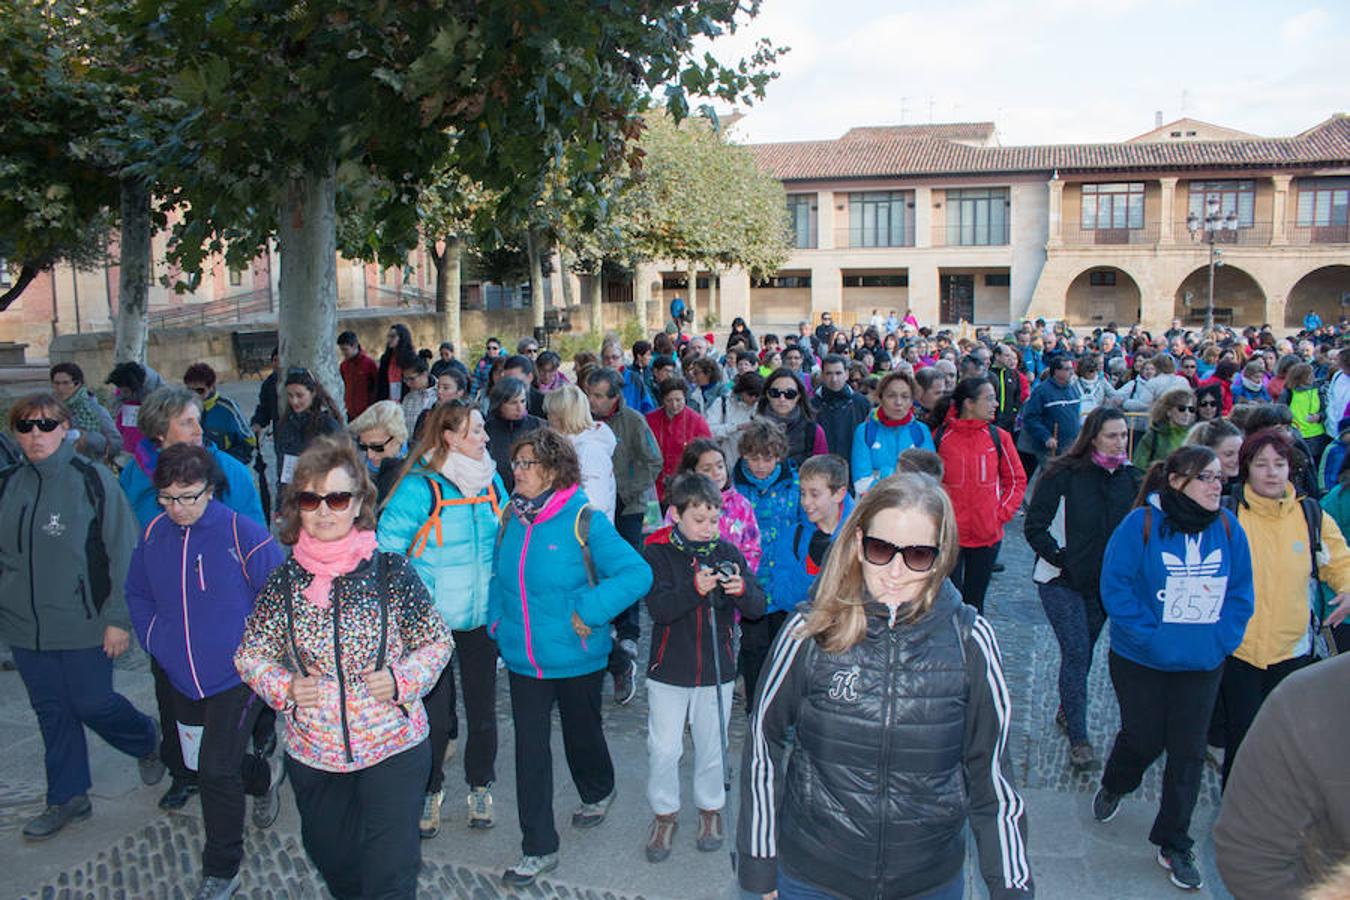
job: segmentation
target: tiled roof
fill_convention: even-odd
[[[1203,167],[1290,166],[1317,164],[1350,164],[1350,117],[1339,114],[1295,137],[1228,141],[1043,145],[999,147],[972,146],[928,137],[861,138],[748,145],[761,168],[783,181],[905,176],[1009,173],[1149,170]]]
[[[852,128],[839,139],[843,141],[912,138],[928,137],[942,140],[983,142],[993,138],[996,129],[995,122],[970,122],[966,123],[935,123],[924,125],[861,126]]]

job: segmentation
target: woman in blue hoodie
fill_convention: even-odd
[[[279,786],[284,777],[281,754],[261,757],[246,752],[263,704],[241,680],[232,660],[256,596],[285,555],[264,526],[213,499],[220,472],[211,454],[201,447],[181,442],[160,453],[153,477],[158,501],[166,512],[150,523],[132,557],[125,587],[128,608],[140,642],[168,677],[172,715],[162,724],[179,732],[186,764],[198,772],[206,839],[202,858],[203,876],[198,898],[229,897],[239,886],[238,870],[242,859],[245,794],[256,796],[253,819],[257,827],[269,827],[279,814]]]
[[[568,765],[582,802],[572,816],[573,828],[592,828],[603,822],[614,797],[614,769],[602,729],[601,690],[611,649],[610,620],[647,594],[653,576],[645,560],[620,536],[606,516],[591,508],[579,487],[580,465],[570,441],[550,428],[541,428],[517,438],[510,455],[516,484],[505,516],[489,593],[488,624],[508,671],[514,728],[517,806],[522,832],[523,859],[502,875],[507,886],[525,886],[558,865],[559,836],[554,825],[550,740],[552,708],[558,706]]]
[[[1111,643],[1109,669],[1121,712],[1121,725],[1093,802],[1093,816],[1104,823],[1116,815],[1121,798],[1138,787],[1145,771],[1165,751],[1167,755],[1160,807],[1148,839],[1159,848],[1157,858],[1177,886],[1194,891],[1203,883],[1195,861],[1189,829],[1203,770],[1207,731],[1227,656],[1239,646],[1254,608],[1252,565],[1247,539],[1233,514],[1220,508],[1222,473],[1218,457],[1207,447],[1189,445],[1179,449],[1149,469],[1136,508],[1118,526],[1108,542],[1101,573],[1101,599],[1110,621]]]

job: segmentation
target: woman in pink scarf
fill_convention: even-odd
[[[418,822],[431,761],[427,716],[421,699],[436,682],[452,653],[452,636],[432,604],[424,584],[401,554],[378,552],[375,531],[375,489],[351,445],[346,440],[319,439],[300,456],[281,502],[280,540],[293,546],[293,557],[271,573],[246,624],[234,662],[242,678],[259,697],[286,717],[286,763],[301,819],[303,846],[334,896],[414,898],[420,862]]]

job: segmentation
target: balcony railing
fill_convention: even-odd
[[[897,247],[915,247],[914,229],[908,226],[896,241],[889,232],[880,233],[873,229],[853,228],[849,226],[835,227],[835,246],[839,248],[866,249]]]
[[[1131,245],[1156,244],[1159,239],[1160,229],[1157,222],[1138,228],[1084,229],[1077,223],[1065,223],[1063,238],[1064,243],[1072,245]]]
[[[1002,226],[984,227],[973,229],[954,223],[934,226],[932,232],[932,247],[973,247],[1004,246],[1010,243],[1010,225],[1005,222]]]
[[[1343,224],[1326,226],[1289,226],[1288,231],[1289,243],[1297,245],[1328,244],[1343,244],[1350,243],[1350,225]]]

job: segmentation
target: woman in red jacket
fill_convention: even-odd
[[[676,376],[669,376],[658,385],[658,393],[661,407],[646,414],[646,420],[655,438],[663,459],[662,472],[655,485],[658,500],[664,510],[665,482],[676,473],[685,446],[691,441],[699,437],[712,438],[708,424],[701,415],[686,405],[688,389],[683,380]]]
[[[944,466],[943,482],[955,510],[960,548],[958,560],[950,578],[961,591],[965,602],[981,612],[1006,524],[1020,506],[1026,487],[1026,477],[1011,435],[993,424],[998,405],[993,385],[985,379],[971,377],[960,381],[952,395],[939,402],[934,420],[942,422],[934,435]]]

